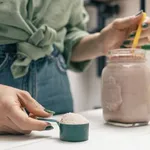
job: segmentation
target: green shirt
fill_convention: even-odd
[[[86,24],[89,18],[87,13],[84,8],[84,4],[83,0],[0,0],[0,44],[4,44],[17,43],[17,57],[11,67],[12,73],[15,78],[21,77],[27,74],[30,64],[32,60],[36,60],[50,54],[53,50],[53,44],[55,44],[57,48],[61,51],[65,58],[68,68],[68,69],[72,69],[75,71],[83,71],[87,65],[89,61],[82,62],[78,63],[72,62],[70,60],[72,52],[72,48],[85,36],[89,34],[86,31]]]

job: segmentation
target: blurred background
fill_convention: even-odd
[[[101,72],[105,65],[105,57],[95,59],[86,72],[81,73],[77,73],[70,71],[68,71],[69,78],[71,86],[71,89],[74,100],[74,108],[76,112],[83,111],[100,108],[101,106]],[[99,31],[115,19],[119,17],[124,17],[137,14],[139,10],[143,9],[150,17],[150,0],[85,0],[85,7],[89,15],[90,19],[88,23],[88,32],[93,33]]]

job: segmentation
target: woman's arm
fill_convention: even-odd
[[[82,39],[81,40],[78,45],[77,45],[74,47],[71,60],[74,61],[83,61],[96,58],[97,56],[101,56],[104,55],[103,50],[103,45],[101,44],[102,42],[99,38],[101,33],[94,33],[96,34],[91,34],[86,36]]]
[[[72,62],[77,62],[94,59],[95,58],[99,56],[105,55],[109,50],[119,48],[123,43],[123,41],[127,39],[132,31],[134,32],[137,28],[137,26],[142,16],[141,12],[139,15],[118,19],[117,19],[113,22],[110,24],[99,33],[88,35],[81,39],[79,43],[73,48],[73,51],[71,59]],[[144,38],[148,38],[141,44],[147,44],[149,43],[148,36],[150,36],[150,28],[145,28],[147,29],[143,28],[143,34],[145,35],[141,36],[140,42],[141,41],[143,41],[142,39]],[[133,38],[132,39],[128,39],[129,42],[126,42],[127,46],[131,46]],[[144,24],[147,23],[147,25],[150,21],[148,18]]]

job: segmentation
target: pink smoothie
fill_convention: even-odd
[[[109,61],[106,67],[104,68],[102,76],[102,103],[104,119],[107,121],[112,121],[124,123],[132,123],[149,122],[150,116],[150,71],[148,67],[146,66],[145,59],[144,55],[130,55],[116,55],[118,56],[113,56],[109,58]]]

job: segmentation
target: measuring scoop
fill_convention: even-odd
[[[67,124],[61,123],[58,121],[54,119],[41,118],[37,118],[38,120],[45,121],[53,123],[55,123],[59,126],[60,134],[60,140],[64,141],[73,142],[78,142],[87,141],[89,137],[89,123],[81,124]]]

